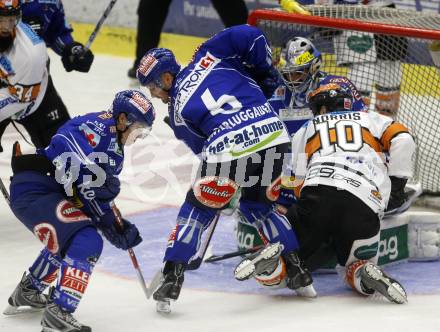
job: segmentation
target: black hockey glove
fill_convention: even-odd
[[[400,178],[392,176],[390,176],[391,184],[391,191],[390,198],[388,202],[388,205],[385,212],[388,213],[399,208],[400,207],[406,202],[407,198],[404,189],[408,180],[405,178]]]
[[[107,240],[116,247],[120,249],[125,250],[136,246],[142,242],[142,239],[136,226],[125,219],[121,218],[123,222],[123,229],[121,230],[117,224],[112,212],[110,212],[108,216],[106,214],[97,224],[102,233]]]
[[[1,122],[0,123],[0,153],[3,152],[3,148],[1,144],[1,139],[6,129],[6,128],[9,124],[11,122],[10,119],[7,119]]]
[[[67,45],[62,54],[62,62],[67,72],[74,70],[81,72],[88,72],[91,66],[94,59],[93,53],[89,50],[85,51],[84,46],[80,43],[74,42],[68,46]]]

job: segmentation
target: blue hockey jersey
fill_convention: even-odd
[[[111,201],[119,194],[120,186],[118,176],[122,170],[124,157],[123,148],[118,142],[118,136],[115,122],[110,112],[98,112],[76,117],[70,120],[61,127],[53,137],[49,146],[44,149],[37,151],[52,161],[57,169],[56,181],[62,184],[67,195],[79,198],[80,202],[84,205],[81,209],[91,217],[97,220],[111,213]]]
[[[22,0],[22,18],[24,22],[32,26],[34,29],[45,42],[47,46],[53,49],[60,56],[66,45],[73,43],[72,30],[65,17],[64,9],[61,0]]]
[[[209,162],[216,162],[233,160],[288,141],[287,131],[268,102],[251,73],[265,73],[272,67],[271,52],[265,37],[259,29],[245,25],[225,29],[201,45],[196,51],[192,60],[176,77],[170,92],[171,101],[169,106],[170,124],[177,138],[184,141],[194,153]]]
[[[313,117],[312,112],[307,103],[306,96],[312,91],[323,85],[331,83],[335,83],[351,91],[354,99],[353,106],[353,111],[367,111],[368,108],[363,101],[359,92],[355,86],[348,78],[334,75],[330,75],[324,72],[319,72],[309,88],[303,92],[293,94],[286,85],[282,85],[277,89],[272,97],[269,101],[272,106],[286,126],[290,136],[293,135],[300,129],[302,125]]]

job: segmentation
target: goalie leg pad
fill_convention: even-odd
[[[200,245],[200,240],[203,232],[211,223],[214,219],[217,213],[216,210],[207,208],[203,209],[197,207],[191,203],[186,201],[182,206],[177,217],[177,223],[170,236],[168,241],[168,245],[165,254],[164,261],[169,261],[187,264],[191,258],[195,255]]]
[[[102,252],[103,246],[103,240],[95,228],[87,227],[75,234],[67,250],[64,258],[61,262],[60,272],[53,295],[52,294],[54,303],[64,310],[71,313],[75,311],[80,301],[86,290],[92,271]]]
[[[283,245],[283,249],[282,253],[285,253],[297,250],[299,247],[298,241],[296,235],[286,217],[273,210],[271,206],[267,204],[244,200],[240,200],[240,210],[246,221],[254,226],[262,233],[270,243],[274,243],[278,242]]]
[[[411,261],[425,261],[438,260],[440,257],[440,215],[436,213],[425,213],[421,214],[415,214],[411,216],[408,228],[408,246],[410,258]]]

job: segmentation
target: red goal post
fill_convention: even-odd
[[[296,36],[309,37],[324,57],[322,70],[331,74],[346,76],[362,91],[370,102],[371,111],[383,104],[383,96],[395,106],[397,111],[391,115],[410,128],[418,146],[414,181],[420,182],[425,192],[440,195],[440,15],[397,9],[358,5],[312,5],[304,7],[313,15],[294,14],[275,9],[254,10],[249,16],[248,23],[263,30],[272,47],[274,62],[278,61],[280,51],[287,41]]]

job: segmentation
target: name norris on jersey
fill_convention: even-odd
[[[313,123],[316,124],[333,120],[361,120],[361,117],[359,112],[346,112],[348,113],[327,114],[318,116],[313,119]]]

